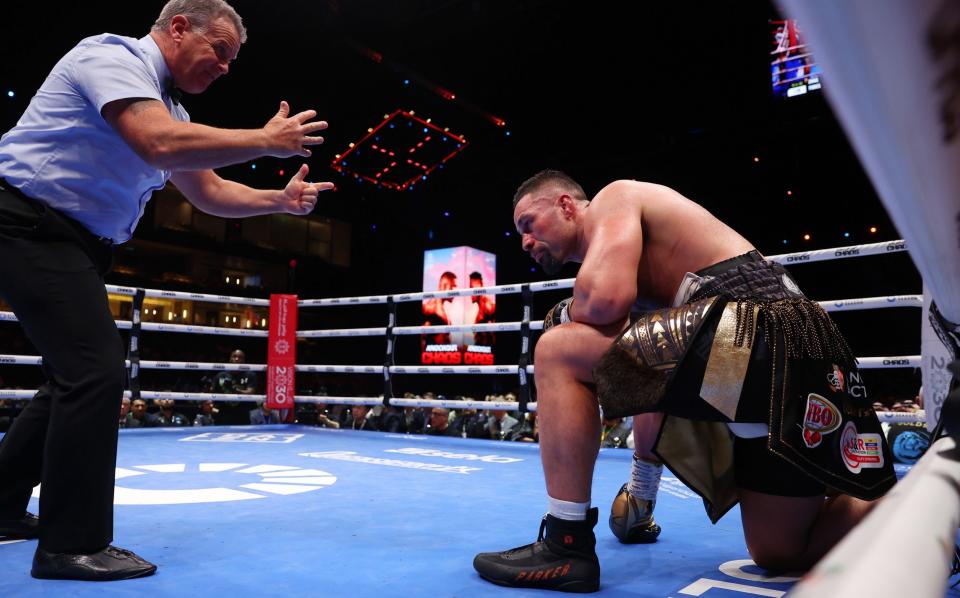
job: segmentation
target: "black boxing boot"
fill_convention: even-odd
[[[481,577],[497,585],[581,593],[599,591],[600,568],[595,549],[596,540],[593,530],[598,520],[598,508],[588,510],[586,521],[570,521],[557,518],[547,514],[542,521],[537,542],[502,552],[478,554],[474,560],[474,567]]]
[[[661,531],[661,527],[654,521],[653,512],[655,501],[644,500],[633,496],[629,491],[628,484],[624,484],[618,493],[613,502],[609,519],[609,527],[622,544],[652,543],[656,541]]]

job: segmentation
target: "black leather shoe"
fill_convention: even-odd
[[[38,547],[34,556],[31,574],[34,578],[45,579],[67,579],[85,581],[111,581],[138,578],[151,575],[156,572],[157,567],[141,558],[132,552],[112,546],[108,546],[97,553],[86,554],[52,553]]]
[[[0,537],[5,537],[15,539],[34,539],[38,537],[39,531],[39,518],[31,513],[27,512],[23,517],[16,519],[0,519]]]

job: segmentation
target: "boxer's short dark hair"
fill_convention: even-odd
[[[523,197],[547,184],[554,183],[558,184],[564,188],[574,199],[585,201],[590,201],[579,184],[567,174],[557,170],[546,169],[541,171],[524,181],[517,190],[513,199],[513,205],[514,209]]]

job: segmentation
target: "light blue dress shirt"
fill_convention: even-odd
[[[111,101],[129,98],[148,98],[163,101],[176,120],[189,121],[189,116],[182,106],[174,105],[167,92],[171,75],[158,46],[149,35],[139,39],[109,34],[102,34],[84,39],[57,63],[14,128],[0,138],[0,176],[23,193],[60,211],[87,227],[94,234],[120,244],[130,238],[153,191],[163,188],[172,172],[154,168],[141,159],[101,115],[102,108]]]

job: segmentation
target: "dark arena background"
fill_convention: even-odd
[[[526,178],[545,168],[566,171],[592,196],[612,180],[631,179],[669,185],[742,233],[765,256],[901,240],[823,95],[832,81],[798,46],[772,2],[566,2],[546,0],[231,0],[250,34],[229,72],[202,94],[181,100],[194,122],[228,128],[260,128],[286,99],[294,112],[313,108],[330,126],[311,158],[265,158],[217,170],[221,176],[259,188],[281,188],[302,163],[310,165],[309,181],[334,181],[308,217],[281,215],[226,220],[195,210],[172,184],[154,194],[132,240],[117,247],[109,285],[264,299],[278,292],[309,299],[422,292],[425,251],[465,246],[495,255],[497,285],[576,277],[576,264],[547,277],[522,249],[512,218],[512,194]],[[300,405],[287,426],[249,427],[250,402],[219,404],[217,423],[242,429],[132,430],[120,435],[120,462],[127,491],[116,512],[119,539],[163,566],[146,593],[172,596],[205,588],[242,595],[521,596],[543,593],[501,590],[481,581],[469,566],[473,553],[530,542],[545,498],[536,445],[364,433],[321,428],[313,404]],[[600,506],[605,589],[618,596],[782,596],[796,578],[768,576],[747,560],[738,512],[710,527],[694,494],[666,472],[662,488],[664,541],[626,554],[606,530],[604,510],[628,474],[631,451],[603,450],[598,463],[594,503]],[[12,128],[55,63],[82,38],[106,32],[144,36],[165,2],[158,0],[43,3],[15,0],[4,2],[0,57],[0,133]],[[905,251],[787,266],[809,298],[832,301],[922,293],[922,281]],[[921,311],[915,306],[832,313],[857,356],[908,356],[920,354]],[[250,365],[267,363],[265,338],[145,332],[139,359],[223,363],[239,348]],[[267,330],[267,307],[159,298],[144,301],[143,322]],[[405,375],[393,379],[393,396],[503,399],[518,391],[517,376]],[[383,336],[301,340],[297,344],[297,364],[384,364]],[[378,375],[298,373],[296,395],[377,397],[385,388]],[[299,310],[299,331],[386,326],[384,305]],[[861,371],[871,397],[889,407],[917,397],[920,368],[880,368]],[[219,488],[238,510],[161,498],[168,475],[184,473],[193,488],[253,481],[244,490]],[[218,384],[215,372],[143,369],[140,385],[156,391],[209,392]],[[32,543],[0,546],[0,596],[26,591]],[[40,368],[0,363],[0,389],[35,389],[42,379]],[[39,355],[15,322],[0,322],[0,354]],[[496,333],[495,364],[517,364],[521,356],[519,334]],[[421,338],[412,334],[397,338],[395,364],[421,364]],[[497,322],[522,319],[520,294],[496,297]],[[397,305],[398,326],[423,325],[420,301]],[[110,308],[117,320],[131,319],[131,297],[110,295]],[[557,293],[537,293],[531,319],[539,320],[560,297]],[[19,411],[18,402],[0,400],[0,435]],[[284,477],[303,477],[315,495],[282,486]],[[193,421],[200,402],[178,401],[177,410]],[[91,596],[95,589],[76,584],[48,590]],[[189,549],[153,532],[171,525]],[[417,458],[435,458],[440,465],[408,473]],[[264,394],[265,374],[250,378],[250,392]],[[354,487],[346,466],[366,468]],[[283,510],[266,503],[290,494]],[[401,468],[379,478],[381,464]],[[671,564],[660,570],[657,558],[669,554]],[[638,581],[638,567],[655,573]]]

